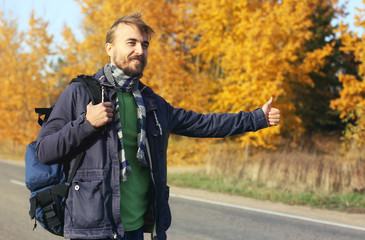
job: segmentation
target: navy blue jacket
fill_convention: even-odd
[[[37,140],[37,154],[40,161],[46,163],[61,161],[73,163],[77,154],[86,149],[85,157],[75,176],[66,201],[64,235],[67,238],[98,239],[105,238],[119,239],[124,233],[120,212],[120,162],[118,158],[118,138],[115,125],[111,123],[99,129],[94,128],[85,118],[86,105],[91,101],[88,95],[81,83],[72,83],[61,94],[47,122],[42,128]],[[151,156],[150,165],[152,183],[151,190],[151,211],[155,224],[158,240],[166,240],[166,231],[169,227],[171,222],[171,215],[168,203],[168,188],[166,184],[167,167],[166,162],[166,152],[170,133],[193,137],[223,137],[261,129],[268,126],[264,113],[261,108],[251,112],[240,112],[236,114],[227,113],[223,114],[200,114],[182,109],[173,107],[141,82],[139,87],[146,107],[146,133]],[[111,101],[114,107],[114,100],[117,93],[104,77],[103,71],[99,70],[95,76],[105,88],[104,95],[105,101]]]

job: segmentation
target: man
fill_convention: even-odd
[[[104,102],[96,105],[89,103],[90,99],[83,86],[78,83],[70,84],[61,95],[48,121],[41,131],[37,140],[37,153],[39,160],[45,163],[60,161],[70,161],[72,165],[78,152],[85,151],[85,157],[75,176],[66,202],[65,215],[64,236],[73,239],[121,239],[136,240],[143,239],[143,231],[152,229],[160,240],[166,239],[166,231],[172,222],[168,203],[169,189],[166,185],[166,153],[168,138],[171,133],[194,137],[224,137],[250,131],[255,131],[265,127],[277,125],[280,119],[279,109],[271,108],[272,98],[263,107],[248,113],[240,112],[236,114],[201,114],[173,107],[149,88],[139,81],[147,62],[149,42],[154,32],[151,28],[142,21],[140,12],[118,19],[108,31],[105,49],[110,58],[110,62],[100,69],[94,76],[101,83]]]

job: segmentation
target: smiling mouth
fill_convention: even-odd
[[[141,63],[142,61],[138,59],[132,59],[131,62],[136,63]]]
[[[143,62],[143,57],[141,56],[134,56],[128,59],[131,61],[136,61]]]

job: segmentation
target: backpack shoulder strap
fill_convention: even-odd
[[[85,75],[78,75],[76,79],[75,77],[70,83],[70,84],[74,82],[79,82],[83,84],[89,95],[93,105],[95,105],[101,102],[102,100],[102,95],[100,83],[98,80],[91,76]]]
[[[47,121],[49,116],[52,111],[52,110],[54,106],[54,105],[49,108],[35,108],[35,112],[38,113],[38,123],[41,127],[45,121],[46,123]],[[43,120],[42,118],[43,116]]]
[[[82,152],[78,154],[73,167],[72,168],[72,169],[67,181],[68,185],[71,185],[73,179],[76,173],[76,172],[81,164],[81,162],[85,155],[85,151]]]

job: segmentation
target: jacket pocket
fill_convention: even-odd
[[[104,201],[101,188],[102,186],[102,181],[80,181],[72,183],[70,194],[72,194],[72,208],[71,212],[73,225],[83,229],[88,228],[93,228],[98,227],[103,220],[104,212]]]

